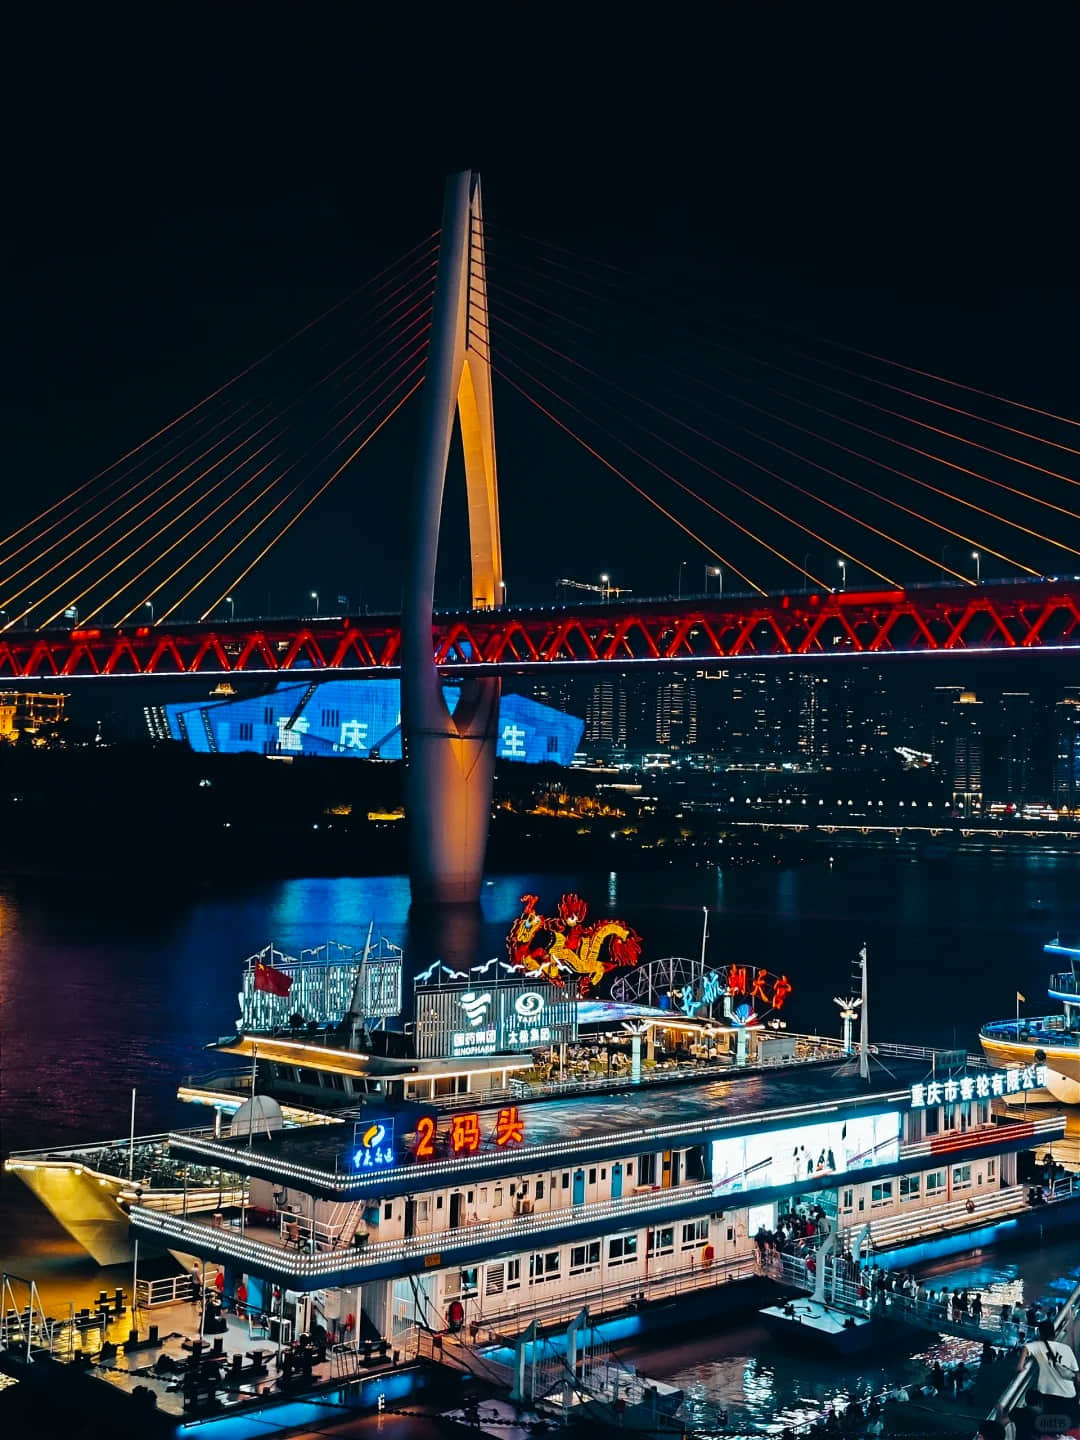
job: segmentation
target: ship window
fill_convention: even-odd
[[[890,1179],[872,1185],[871,1194],[871,1201],[872,1209],[891,1204],[893,1199],[893,1183]]]
[[[624,1168],[625,1174],[628,1178],[633,1176],[633,1161],[627,1162]]]
[[[264,707],[264,724],[271,725],[273,724],[273,707]]]
[[[900,1177],[899,1186],[899,1193],[901,1202],[920,1199],[921,1189],[921,1175],[913,1175]]]
[[[570,1257],[571,1274],[579,1274],[598,1265],[600,1261],[600,1241],[594,1241],[587,1244],[572,1247]]]
[[[958,1190],[970,1188],[972,1184],[972,1169],[970,1164],[953,1167],[952,1180],[953,1189]]]
[[[682,1226],[682,1248],[686,1249],[708,1241],[709,1223],[707,1219],[700,1219],[693,1222],[687,1223]]]
[[[667,1226],[648,1231],[648,1249],[649,1255],[669,1254],[673,1252],[674,1226]]]
[[[735,1239],[735,1230],[733,1226],[728,1226],[726,1232],[726,1239],[728,1243],[733,1243]]]
[[[990,1124],[990,1116],[991,1106],[989,1101],[978,1101],[976,1108],[976,1117],[978,1126],[984,1126]]]
[[[544,1197],[545,1184],[544,1180],[541,1178],[536,1181],[535,1199],[539,1200]]]
[[[507,1261],[506,1274],[506,1281],[507,1289],[518,1288],[520,1284],[521,1262],[519,1258]]]
[[[927,1172],[925,1177],[926,1183],[926,1191],[928,1195],[936,1193],[946,1188],[946,1174],[944,1170],[935,1170],[937,1171]]]
[[[595,1185],[597,1178],[597,1171],[595,1166],[589,1169],[588,1182],[591,1185]]]
[[[439,1210],[443,1209],[444,1203],[444,1198],[441,1194],[436,1197],[436,1209]]]
[[[615,1265],[633,1263],[637,1260],[637,1237],[636,1233],[614,1237],[608,1241],[608,1265]]]
[[[997,1163],[996,1158],[989,1158],[986,1163],[986,1179],[990,1181],[997,1179]]]
[[[925,1110],[924,1114],[925,1132],[927,1136],[934,1134],[939,1132],[941,1127],[940,1122],[940,1109],[937,1107],[930,1107]]]
[[[501,1186],[494,1187],[493,1198],[493,1208],[498,1208],[502,1206],[503,1202],[503,1190]]]
[[[607,1172],[606,1168],[601,1168],[600,1175],[601,1182],[607,1180]]]
[[[854,1201],[854,1192],[852,1187],[847,1187],[841,1193],[841,1209],[845,1211],[849,1212],[853,1209]]]
[[[530,1258],[530,1277],[533,1283],[542,1283],[547,1280],[557,1280],[559,1276],[561,1252],[556,1250],[544,1253],[536,1252]]]
[[[474,1204],[474,1191],[470,1190],[466,1192],[466,1203],[470,1205]]]
[[[461,1294],[468,1296],[477,1294],[477,1283],[478,1271],[476,1267],[472,1267],[461,1270]]]
[[[570,1185],[570,1172],[563,1172],[561,1179],[561,1188],[564,1190],[568,1189]]]
[[[251,741],[253,737],[253,722],[241,722],[239,725],[239,739],[242,741]]]
[[[656,1154],[647,1154],[641,1156],[639,1162],[639,1181],[643,1185],[656,1183]]]
[[[485,1290],[486,1298],[503,1294],[505,1279],[505,1267],[504,1263],[490,1264],[486,1267]]]
[[[383,1216],[387,1220],[391,1220],[393,1213],[393,1203],[389,1201],[384,1204]]]

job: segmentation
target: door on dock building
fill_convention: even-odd
[[[584,1170],[575,1170],[573,1177],[572,1200],[573,1205],[576,1206],[584,1204],[585,1198],[585,1174]]]
[[[617,1162],[612,1166],[611,1179],[611,1187],[610,1194],[612,1199],[616,1199],[621,1198],[622,1194],[623,1174],[623,1168],[621,1163]]]
[[[450,1197],[450,1212],[449,1225],[452,1230],[461,1226],[464,1210],[464,1194],[460,1192],[453,1192]]]

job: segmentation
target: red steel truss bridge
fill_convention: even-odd
[[[973,589],[942,587],[781,596],[613,602],[567,607],[437,613],[432,634],[432,658],[448,673],[515,673],[543,667],[690,665],[766,660],[823,661],[827,659],[962,652],[1017,652],[1080,648],[1080,580],[1001,583]],[[394,674],[401,663],[400,617],[394,615],[297,620],[290,619],[14,632],[0,634],[0,680],[92,676],[157,676],[303,673]]]

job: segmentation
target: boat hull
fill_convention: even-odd
[[[1080,1105],[1080,1049],[1074,1046],[1055,1045],[1042,1039],[1007,1038],[1001,1034],[989,1035],[984,1032],[980,1034],[980,1043],[987,1062],[995,1068],[1003,1069],[1044,1064],[1047,1068],[1047,1083],[1045,1088],[1005,1097],[1007,1102],[1013,1104],[1033,1103],[1038,1104],[1055,1103]]]

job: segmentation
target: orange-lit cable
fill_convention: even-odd
[[[63,614],[66,609],[76,605],[88,594],[125,566],[149,545],[161,538],[162,532],[174,525],[224,483],[255,460],[260,453],[281,438],[281,431],[267,440],[259,449],[236,465],[206,494],[198,497],[157,531],[131,550],[102,575],[97,577],[79,594],[74,596],[53,615],[42,622],[40,628],[46,628]],[[185,542],[215,514],[235,500],[237,496],[260,476],[277,457],[272,457],[176,539],[163,551],[156,554],[143,570],[121,585],[118,590],[80,617],[82,624],[87,624],[97,616],[105,606],[135,583],[174,549]]]
[[[506,383],[574,440],[585,450],[716,559],[721,562],[755,591],[764,597],[767,593],[723,554],[717,551],[706,541],[593,447],[533,396],[529,394],[499,367],[494,365],[495,372]],[[749,532],[745,532],[759,544],[764,544]],[[807,577],[819,582],[811,575]],[[743,528],[732,521],[739,529]]]
[[[794,451],[738,422],[724,418],[723,423],[732,425],[757,439],[778,449],[803,463],[815,468],[872,497],[962,541],[976,546],[1015,567],[1033,575],[1039,572],[1007,555],[982,541],[965,535],[866,486],[798,452]],[[527,340],[604,383],[619,389],[636,402],[636,398],[628,390],[603,376],[588,366],[514,325],[503,316],[499,316],[497,323],[504,324]],[[819,439],[826,439],[817,434],[728,391],[721,391],[685,372],[675,371],[696,384],[715,391],[734,403],[745,406]],[[938,565],[934,568],[943,568],[967,584],[973,583],[969,577],[947,566]],[[660,411],[667,416],[670,412]]]
[[[111,529],[138,509],[162,490],[169,486],[194,464],[198,464],[201,460],[219,445],[225,442],[240,429],[244,427],[241,425],[236,427],[211,446],[201,455],[197,457],[179,471],[168,477],[152,490],[149,494],[142,497],[135,502],[119,515],[115,517],[102,527],[96,532],[85,540],[73,550],[66,553],[64,557],[57,561],[45,571],[40,574],[2,601],[0,601],[0,608],[5,609],[34,585],[39,583],[46,579],[69,560],[73,558],[88,546],[93,544]],[[248,440],[242,440],[233,449],[217,460],[212,468],[226,460],[238,449],[248,442]],[[137,528],[146,521],[140,521],[129,528],[128,533]],[[77,530],[85,527],[85,524],[92,523],[92,519],[77,527]],[[30,566],[26,564],[15,575],[19,574]],[[31,609],[36,608],[36,605],[42,602],[35,602]],[[14,576],[8,577],[9,581],[17,578]],[[255,417],[249,418],[256,418],[261,411],[258,411]],[[48,593],[51,595],[57,592],[53,591]],[[265,406],[261,408],[264,410],[269,406]],[[165,505],[170,502],[164,502]],[[1,628],[10,628],[6,626]],[[56,547],[48,547],[51,549]],[[24,611],[23,614],[28,613]]]
[[[167,498],[148,514],[135,522],[100,551],[96,553],[80,567],[41,597],[35,600],[4,626],[0,628],[6,630],[25,618],[28,614],[44,605],[51,599],[62,592],[81,575],[114,550],[137,531],[147,524],[178,499],[179,494]],[[250,437],[241,441],[222,457],[209,469],[193,479],[180,493],[181,494],[195,484],[213,469],[250,443]],[[24,587],[18,594],[22,594],[35,583],[40,583],[50,573],[65,562],[60,561],[36,581]],[[100,536],[93,536],[76,550],[82,550]],[[70,608],[71,601],[67,599],[58,613],[62,614],[65,609]],[[111,525],[104,528],[110,529]]]
[[[17,569],[4,575],[0,584],[8,584],[59,546],[64,544],[88,525],[101,519],[101,515],[146,483],[162,470],[173,464],[197,444],[203,444],[208,435],[234,419],[245,410],[250,408],[250,402],[243,401],[212,426],[200,439],[191,441],[175,454],[169,456],[153,469],[133,482],[128,488],[108,501],[90,516],[65,532],[63,536],[51,543]],[[100,501],[100,495],[94,495],[85,500],[12,552],[2,563],[6,564],[37,543],[58,526],[65,525],[81,510]],[[222,442],[223,436],[203,450],[191,463],[197,463]],[[130,470],[121,479],[130,477]]]
[[[850,400],[855,403],[941,436],[958,442],[1044,475],[1072,485],[1080,485],[1080,481],[1069,476],[966,437],[862,397],[841,388],[765,360],[755,358],[756,362],[790,377],[800,383],[804,383]],[[1080,454],[1079,450],[1070,453]]]
[[[721,510],[712,502],[624,440],[615,432],[599,424],[578,407],[533,375],[511,357],[510,363],[566,407],[583,416],[592,425],[670,482],[726,520],[791,567],[826,590],[830,588],[824,581]],[[748,489],[650,431],[639,425],[645,432],[727,485],[777,516],[785,523],[793,526],[890,585],[898,587],[897,582],[859,557],[800,522]]]
[[[253,507],[294,469],[297,461],[289,464],[253,497],[234,515],[192,553],[141,600],[134,605],[117,620],[116,626],[122,625],[134,615],[146,607],[158,593],[226,533],[228,529]],[[252,479],[256,478],[280,457],[275,455]],[[131,588],[146,570],[144,570],[117,593]],[[156,558],[155,563],[169,553],[168,549],[161,556]]]
[[[964,417],[1075,456],[1080,456],[1080,449],[980,414],[876,377],[865,374],[798,350],[788,347],[795,354],[813,364],[833,370],[872,385],[898,393],[926,404]]]
[[[233,580],[201,615],[199,620],[205,620],[212,611],[231,591],[237,588],[239,584],[307,510],[343,472],[419,388],[423,382],[422,377],[413,384],[392,409],[351,453],[341,465],[286,523],[274,538]],[[253,531],[229,551],[229,556],[244,543]],[[226,556],[203,578],[205,579],[223,564]],[[177,604],[181,603],[199,585],[195,585]],[[260,524],[265,523],[266,516]]]
[[[278,483],[307,455],[315,449],[350,417],[360,405],[370,402],[384,387],[393,376],[386,377],[373,387],[369,387],[358,403],[306,447],[299,457],[291,463],[273,483],[270,488]],[[155,596],[178,575],[198,558],[213,541],[221,537],[241,515],[251,508],[248,504],[238,515],[233,517],[206,543],[201,546],[168,576],[151,590],[148,594],[125,615],[119,624]],[[374,405],[370,408],[363,420],[335,442],[329,453],[333,454],[342,447],[355,432],[362,425],[376,413],[381,406],[387,403],[392,399],[394,394],[411,377],[419,366],[418,362],[409,373],[409,374],[392,386],[388,394],[376,400]],[[223,559],[218,561],[191,589],[197,589],[200,584],[234,552],[230,551]],[[407,364],[411,358],[415,360],[422,355],[425,345],[418,345],[412,350],[411,355],[401,364]],[[191,593],[190,589],[167,611],[159,618],[163,619],[169,614]],[[283,503],[305,482],[300,480],[288,493],[279,504]],[[356,386],[351,393],[355,394],[361,386]],[[268,514],[272,514],[279,506],[275,506]],[[263,517],[259,524],[263,524],[267,517]],[[395,369],[403,368],[400,363]],[[243,544],[243,539],[238,543]],[[254,529],[258,528],[257,524]]]
[[[1075,419],[968,384],[847,344],[823,337],[823,343],[906,372],[1010,406],[1076,428],[1080,428],[1080,422]]]
[[[862,519],[777,473],[770,468],[713,438],[691,425],[623,387],[584,366],[579,366],[594,377],[625,395],[635,404],[645,406],[694,434],[698,437],[734,456],[744,463],[758,469],[780,483],[804,495],[812,501],[834,511],[850,522],[905,550],[937,568],[936,563],[922,552]],[[853,555],[795,519],[720,472],[714,469],[698,458],[630,417],[621,416],[658,442],[738,491],[779,516],[788,523],[796,526],[822,543],[837,549],[844,556],[890,584],[898,583],[860,557]],[[605,431],[633,453],[638,454],[613,432]],[[956,571],[949,571],[967,583],[972,583]],[[683,483],[668,475],[677,485]],[[570,406],[580,413],[584,413],[578,407]],[[609,401],[601,401],[613,409]],[[570,403],[563,398],[564,405]],[[535,377],[529,377],[541,384]],[[580,362],[570,361],[576,365]],[[660,472],[667,475],[666,471]]]
[[[919,478],[890,464],[814,431],[805,431],[829,445],[910,482],[933,493],[1040,541],[1048,543],[1071,554],[1080,555],[1080,551],[1026,525]],[[811,403],[768,386],[779,397],[830,418],[838,418],[833,413]],[[781,422],[801,430],[805,429],[794,422],[777,417]]]
[[[971,545],[1033,576],[1037,576],[1040,572],[1018,560],[994,548],[983,540],[959,532],[924,513],[913,509],[860,483],[822,463],[812,459],[749,427],[738,423],[737,427],[758,440],[850,486],[923,522],[963,543]],[[735,401],[747,405],[772,419],[827,443],[834,443],[812,431],[750,402]],[[965,583],[972,583],[968,576],[961,576]],[[1011,523],[1002,517],[996,517],[1007,525]],[[959,573],[943,565],[954,576]],[[947,498],[953,498],[943,491],[937,491]],[[839,446],[846,451],[849,447]]]
[[[1019,497],[1053,510],[1072,519],[1080,520],[1080,514],[1001,481],[996,480],[962,465],[939,456],[843,416],[838,415],[822,407],[809,406],[818,412],[841,423],[871,435],[889,444],[898,446],[933,462],[991,485]],[[809,404],[781,391],[771,388],[777,394],[796,403]]]
[[[184,494],[203,479],[232,455],[236,453],[237,450],[250,443],[260,434],[270,426],[283,418],[284,415],[304,398],[303,395],[293,400],[285,409],[276,416],[273,416],[268,420],[246,439],[236,446],[224,456],[220,457],[215,463],[181,488],[180,491],[170,497],[149,514],[129,527],[126,532],[115,540],[103,550],[97,558],[109,553],[131,535],[133,534],[150,520],[154,518],[177,500]],[[68,577],[68,579],[59,586],[56,587],[40,600],[36,601],[30,606],[17,618],[22,619],[33,610],[53,596],[60,592],[63,587],[82,574],[95,562],[92,560]],[[70,552],[67,558],[69,558],[94,540],[98,539],[118,522],[114,519],[110,524],[106,526],[95,535],[78,547],[76,547],[76,551]],[[36,581],[32,581],[16,594],[13,598],[17,598],[27,590],[31,588],[33,584],[37,583],[44,579],[64,562],[61,560],[42,575],[38,576]],[[68,608],[84,595],[94,588],[98,581],[95,582],[82,591],[80,595],[73,600],[69,598],[58,612],[58,615]],[[139,504],[148,499],[170,483],[172,479],[178,478],[174,476],[153,491],[150,496],[144,496],[142,501],[138,502],[136,506],[130,508],[126,514],[130,514],[132,509],[137,509]],[[203,495],[196,500],[194,504],[198,504],[222,484],[224,482],[220,480]],[[325,381],[329,377],[325,376],[313,385],[308,387],[308,390],[304,392],[304,395],[310,394],[314,390],[318,389]],[[131,554],[137,553],[155,538],[155,536],[151,536],[136,548]],[[181,516],[175,516],[165,523],[165,530],[175,523]],[[380,366],[376,367],[375,373],[377,374],[379,369],[384,368],[385,364],[396,356],[392,353]],[[256,455],[266,448],[266,444],[272,443],[268,441],[255,452]],[[118,567],[114,566],[105,576],[100,578],[106,578],[115,571]],[[181,515],[186,514],[194,505],[181,512]],[[409,343],[414,345],[417,337],[416,336]],[[249,456],[248,461],[255,457]],[[386,383],[383,380],[380,385]],[[269,407],[263,406],[264,410]],[[50,620],[57,617],[53,616]],[[49,620],[44,623],[50,623]],[[160,529],[157,534],[161,533]],[[401,353],[399,351],[394,353]],[[231,474],[236,472],[229,472]]]
[[[121,464],[144,449],[246,376],[329,316],[346,305],[388,272],[394,269],[408,256],[433,240],[439,232],[435,230],[349,294],[329,307],[234,375],[176,417],[60,499],[4,538],[1,544],[12,540]]]

